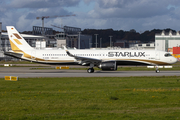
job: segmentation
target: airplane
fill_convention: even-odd
[[[7,27],[8,35],[11,47],[12,50],[6,52],[6,55],[8,55],[22,59],[30,61],[39,63],[65,65],[77,65],[90,66],[87,70],[88,73],[93,73],[94,71],[94,67],[98,67],[102,70],[110,71],[114,71],[117,70],[118,65],[150,65],[157,66],[156,69],[156,73],[160,72],[158,68],[159,65],[166,65],[173,64],[177,62],[177,59],[174,57],[169,53],[164,51],[152,50],[120,50],[122,49],[116,50],[101,50],[79,49],[67,49],[64,45],[64,49],[36,49],[30,46],[25,40],[20,33],[16,30],[14,26],[5,26]]]

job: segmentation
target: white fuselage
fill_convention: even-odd
[[[178,60],[172,56],[165,57],[167,56],[164,55],[168,52],[161,51],[145,50],[86,50],[88,49],[81,50],[75,49],[77,50],[69,50],[70,53],[76,56],[88,58],[100,59],[103,61],[117,61],[117,65],[121,65],[123,64],[127,65],[138,64],[160,65],[164,65],[176,63],[175,62]],[[68,56],[68,55],[65,50],[61,49],[57,49],[47,50],[45,49],[41,50],[33,49],[35,50],[25,51],[25,53],[29,55],[28,56],[24,55],[22,58],[27,60],[36,61],[34,62],[51,63],[63,64],[66,63],[79,63],[79,61],[78,61],[73,57]]]

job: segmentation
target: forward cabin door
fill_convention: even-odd
[[[160,52],[159,51],[155,51],[155,58],[156,60],[160,60]]]

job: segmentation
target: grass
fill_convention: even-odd
[[[99,78],[21,78],[18,82],[6,81],[0,78],[0,120],[12,120],[19,119],[17,120],[32,119],[77,119],[81,120],[84,119],[88,120],[93,119],[113,119],[140,119],[144,120],[159,119],[180,119],[180,76],[172,76],[170,77],[128,77],[120,78],[116,77],[112,78],[105,77]]]

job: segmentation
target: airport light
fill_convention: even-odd
[[[109,36],[110,38],[110,47],[112,47],[112,37],[114,36]]]
[[[81,32],[79,32],[79,38],[78,47],[80,50],[80,36]]]
[[[89,39],[89,50],[91,47],[92,43],[90,42],[92,42],[90,38]]]
[[[97,35],[99,34],[94,34],[96,37],[96,49],[97,47]]]

